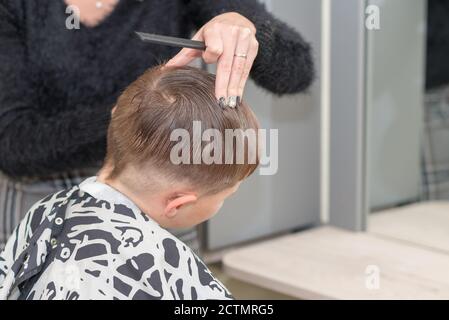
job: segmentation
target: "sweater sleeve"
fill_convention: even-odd
[[[105,151],[107,126],[110,118],[110,111],[112,106],[95,106],[75,105],[68,111],[49,116],[43,112],[46,108],[39,104],[38,85],[33,83],[27,76],[27,70],[34,67],[27,62],[27,49],[25,45],[26,32],[22,29],[21,12],[12,7],[12,1],[1,0],[0,5],[0,155],[0,170],[9,176],[15,178],[27,176],[41,176],[61,172],[69,168],[75,169],[96,164],[103,156]]]
[[[227,12],[236,12],[244,16],[253,22],[256,28],[256,37],[259,42],[259,52],[252,69],[250,75],[256,84],[278,95],[301,92],[307,89],[313,81],[315,76],[314,67],[310,44],[305,41],[299,33],[289,26],[276,18],[265,9],[264,5],[256,0],[186,0],[188,15],[196,27],[200,27],[215,16]]]

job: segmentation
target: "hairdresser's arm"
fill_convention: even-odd
[[[74,105],[70,111],[51,116],[44,114],[45,105],[40,105],[38,89],[41,84],[33,81],[29,75],[33,67],[27,61],[26,53],[27,49],[24,43],[26,33],[19,15],[16,11],[5,4],[14,2],[0,2],[0,170],[12,177],[43,175],[62,171],[68,168],[76,168],[92,164],[105,153],[105,134],[110,116],[109,106],[94,106]]]
[[[259,44],[258,53],[250,74],[256,83],[274,93],[281,94],[301,92],[308,88],[314,78],[314,68],[310,45],[302,38],[300,34],[284,23],[274,17],[266,11],[265,7],[256,0],[185,0],[191,18],[197,27],[201,28],[210,23],[212,19],[227,12],[236,12],[240,14],[240,18],[234,18],[235,25],[243,28],[248,27],[245,18],[249,19],[255,27],[256,31],[255,37]],[[212,43],[216,42],[213,30],[208,32],[213,35],[205,38],[206,46],[208,41]],[[231,23],[232,18],[228,17],[221,26]],[[227,27],[225,32],[229,32]],[[184,52],[188,54],[189,50]]]

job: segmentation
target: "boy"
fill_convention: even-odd
[[[218,211],[224,200],[238,189],[240,182],[256,169],[257,161],[249,163],[249,153],[245,154],[246,162],[195,164],[183,163],[175,164],[173,160],[178,155],[179,140],[173,141],[172,133],[177,129],[182,129],[194,139],[193,122],[200,121],[203,129],[214,129],[223,133],[227,129],[258,129],[258,122],[251,110],[243,102],[234,108],[221,108],[214,96],[214,76],[198,69],[187,67],[177,68],[160,66],[149,70],[127,88],[119,98],[113,112],[108,132],[107,158],[98,175],[87,179],[78,186],[48,196],[34,205],[12,235],[0,257],[0,299],[232,299],[231,294],[209,271],[202,261],[179,240],[164,228],[182,228],[194,226],[208,219]],[[183,145],[182,151],[188,150],[193,158],[202,154],[205,141],[199,144]],[[224,159],[223,149],[216,148],[213,153],[214,159]],[[236,142],[244,143],[244,138],[236,136]]]

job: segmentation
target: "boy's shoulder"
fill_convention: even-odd
[[[106,269],[111,278],[119,299],[131,298],[136,299],[154,298],[175,299],[201,299],[208,298],[223,299],[232,297],[225,287],[216,279],[198,256],[184,243],[132,205],[103,202],[101,200],[89,198],[74,204],[66,222],[70,232],[71,242],[74,238],[83,245],[75,249],[71,256],[76,262],[80,251],[85,251],[87,246],[89,254],[81,256],[84,264],[88,262],[101,273],[101,269]],[[97,261],[104,258],[109,253],[110,262],[108,266],[97,266]],[[84,227],[79,225],[80,216],[94,224]]]

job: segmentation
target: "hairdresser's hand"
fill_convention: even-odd
[[[255,36],[256,30],[254,24],[246,18],[238,13],[230,12],[217,16],[204,25],[195,35],[192,39],[195,40],[204,41],[207,47],[205,51],[186,48],[182,49],[177,55],[167,62],[167,66],[181,66],[186,65],[196,58],[201,56],[207,64],[217,63],[216,88],[216,96],[221,105],[226,105],[234,107],[242,97],[244,88],[254,61],[257,55],[258,49],[258,42]]]

